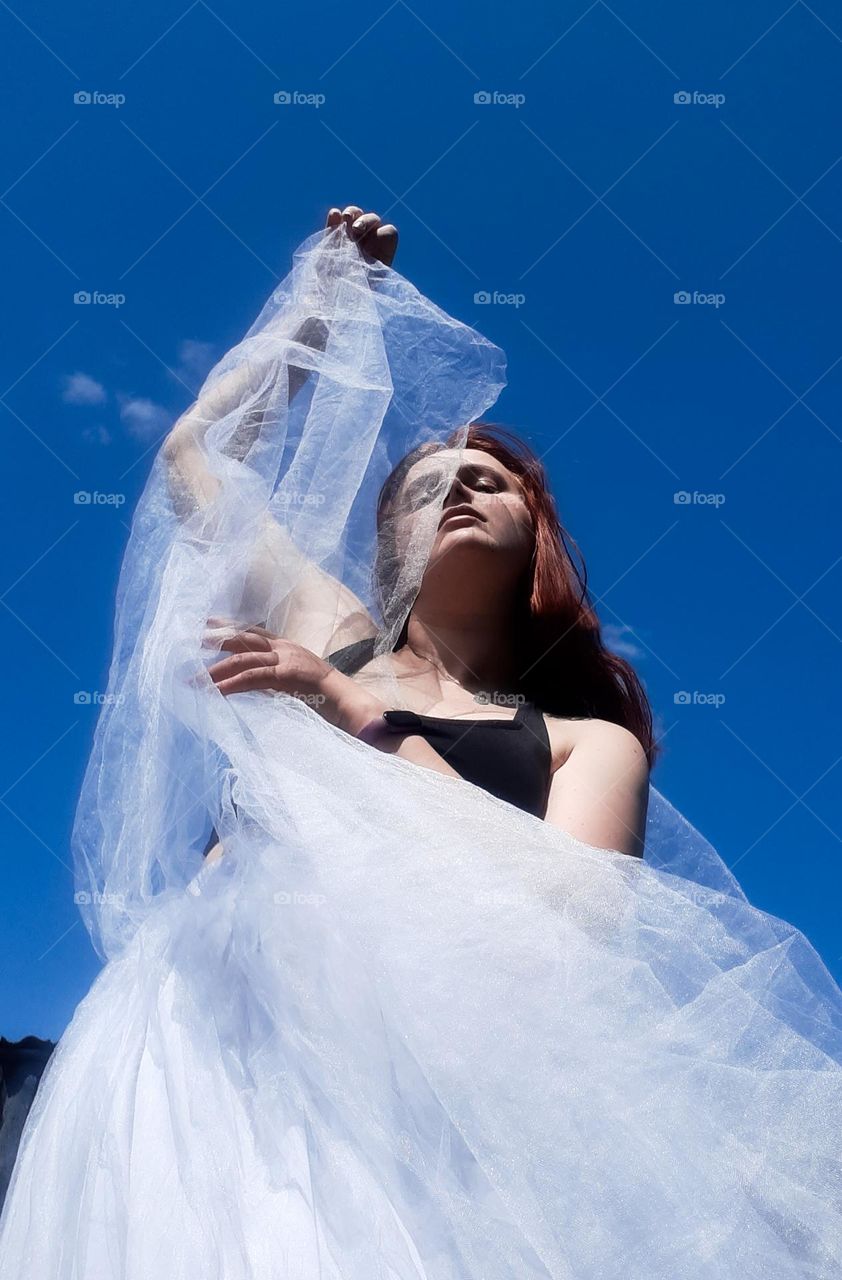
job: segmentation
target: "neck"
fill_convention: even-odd
[[[408,620],[406,645],[414,654],[469,691],[514,691],[517,678],[514,625],[514,601],[507,598],[489,600],[484,608],[463,600],[456,606],[450,601],[446,606],[418,597]]]

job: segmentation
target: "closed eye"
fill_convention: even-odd
[[[481,492],[499,492],[504,486],[501,478],[493,469],[477,466],[471,466],[464,469],[461,477],[466,484]]]
[[[443,477],[437,472],[420,478],[408,486],[404,496],[402,505],[411,510],[416,510],[435,499],[441,492]]]

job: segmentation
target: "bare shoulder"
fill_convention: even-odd
[[[648,763],[644,749],[637,737],[629,729],[610,721],[594,718],[568,719],[545,715],[552,753],[552,767],[554,772],[567,763],[575,749],[578,757],[586,755],[605,764],[614,763],[623,768],[641,770],[648,777]]]
[[[649,789],[649,769],[645,751],[634,734],[621,726],[601,719],[557,720],[546,717],[553,751],[553,769],[545,820],[590,845],[639,857],[643,856]]]

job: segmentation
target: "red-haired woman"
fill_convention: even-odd
[[[337,234],[314,236],[241,344],[219,365],[168,439],[136,513],[118,598],[115,657],[75,830],[74,849],[85,916],[109,961],[55,1051],[28,1124],[0,1228],[4,1279],[145,1280],[165,1267],[172,1280],[225,1276],[227,1280],[568,1280],[574,1277],[825,1280],[842,1275],[842,1182],[836,1145],[842,1124],[842,996],[801,934],[750,906],[723,863],[647,783],[655,751],[648,701],[630,666],[604,649],[575,548],[560,526],[539,459],[502,430],[476,420],[502,383],[501,352],[435,308],[389,267],[395,231],[353,207],[327,219]],[[209,630],[212,684],[197,667],[209,613],[236,617]],[[211,822],[221,835],[207,861],[200,863]],[[304,368],[318,373],[289,411]],[[344,218],[369,262],[337,224]]]
[[[328,721],[384,750],[441,773],[459,776],[595,846],[642,857],[650,769],[656,753],[650,708],[639,680],[627,662],[605,649],[583,575],[574,562],[539,459],[521,440],[491,424],[475,422],[458,450],[428,443],[401,461],[384,484],[377,512],[380,534],[395,543],[423,506],[441,491],[442,468],[455,468],[421,584],[396,647],[385,662],[374,655],[374,623],[359,600],[344,605],[355,621],[338,633],[325,632],[324,619],[334,608],[337,583],[323,579],[324,602],[311,584],[299,645],[256,625],[216,639],[231,654],[211,667],[211,677],[224,695],[262,688],[304,696]],[[397,232],[354,206],[328,214],[328,228],[344,220],[366,253],[390,264]],[[201,487],[199,454],[189,436],[182,442],[176,429],[170,441],[169,458],[195,493]],[[391,710],[387,698],[398,677],[405,709]],[[380,561],[400,559],[395,548]]]

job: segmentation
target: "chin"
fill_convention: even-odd
[[[426,573],[431,573],[438,577],[440,573],[447,579],[464,579],[466,575],[483,573],[489,565],[498,549],[496,544],[483,531],[468,527],[442,531],[435,542],[427,563]]]
[[[433,548],[433,554],[459,546],[468,547],[472,545],[479,549],[494,549],[496,544],[485,526],[476,522],[443,527],[438,531]]]

